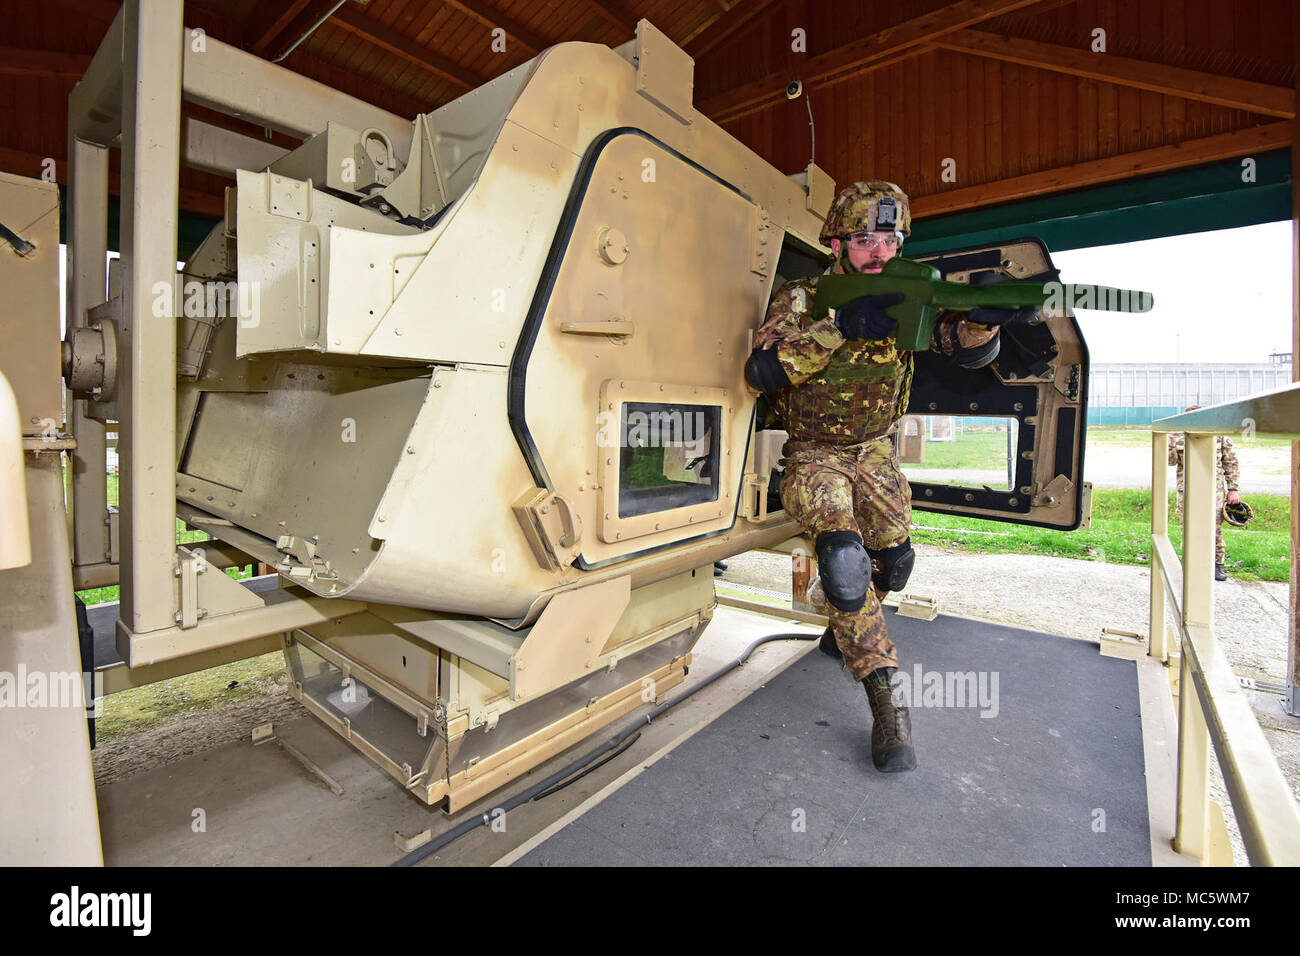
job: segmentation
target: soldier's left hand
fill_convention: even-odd
[[[1226,499],[1228,504],[1236,504],[1240,502],[1240,497],[1238,491],[1229,491]]]

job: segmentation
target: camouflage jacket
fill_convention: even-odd
[[[1221,490],[1226,484],[1226,490],[1230,492],[1239,490],[1239,463],[1232,440],[1225,436],[1216,436],[1215,447],[1215,486]],[[1184,481],[1184,440],[1182,434],[1169,434],[1168,439],[1168,464],[1176,466],[1176,484],[1179,495],[1183,493]]]
[[[819,276],[784,283],[777,291],[753,343],[756,349],[775,348],[780,363],[791,383],[773,396],[773,406],[792,441],[811,441],[837,445],[857,444],[885,435],[906,412],[914,368],[912,352],[896,349],[895,339],[845,341],[830,317],[814,322],[812,312]],[[934,350],[950,356],[957,345],[969,347],[989,341],[997,332],[949,313],[940,317]],[[823,274],[840,271],[836,263]]]

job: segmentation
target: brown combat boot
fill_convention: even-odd
[[[872,740],[872,760],[877,770],[883,773],[910,771],[916,768],[915,752],[911,740],[910,715],[907,708],[895,699],[890,682],[897,668],[887,667],[875,670],[863,680],[873,717]]]

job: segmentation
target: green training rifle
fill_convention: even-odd
[[[1103,286],[1030,281],[1003,281],[981,287],[943,280],[938,269],[927,264],[902,258],[893,258],[876,274],[823,275],[819,278],[813,312],[814,319],[825,317],[828,312],[862,296],[903,293],[903,301],[886,309],[886,313],[898,322],[897,347],[906,350],[928,350],[938,315],[945,310],[966,311],[977,308],[1008,310],[1049,307],[1063,313],[1065,307],[1125,312],[1149,312],[1155,301],[1151,293]]]

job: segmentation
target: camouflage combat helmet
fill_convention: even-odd
[[[898,232],[906,236],[910,234],[910,206],[908,197],[897,184],[881,180],[854,182],[841,191],[833,203],[820,233],[820,242],[827,244],[831,238],[840,238],[861,232]]]
[[[1252,507],[1244,501],[1239,500],[1235,503],[1224,504],[1224,516],[1229,523],[1235,526],[1244,527],[1255,516]]]

